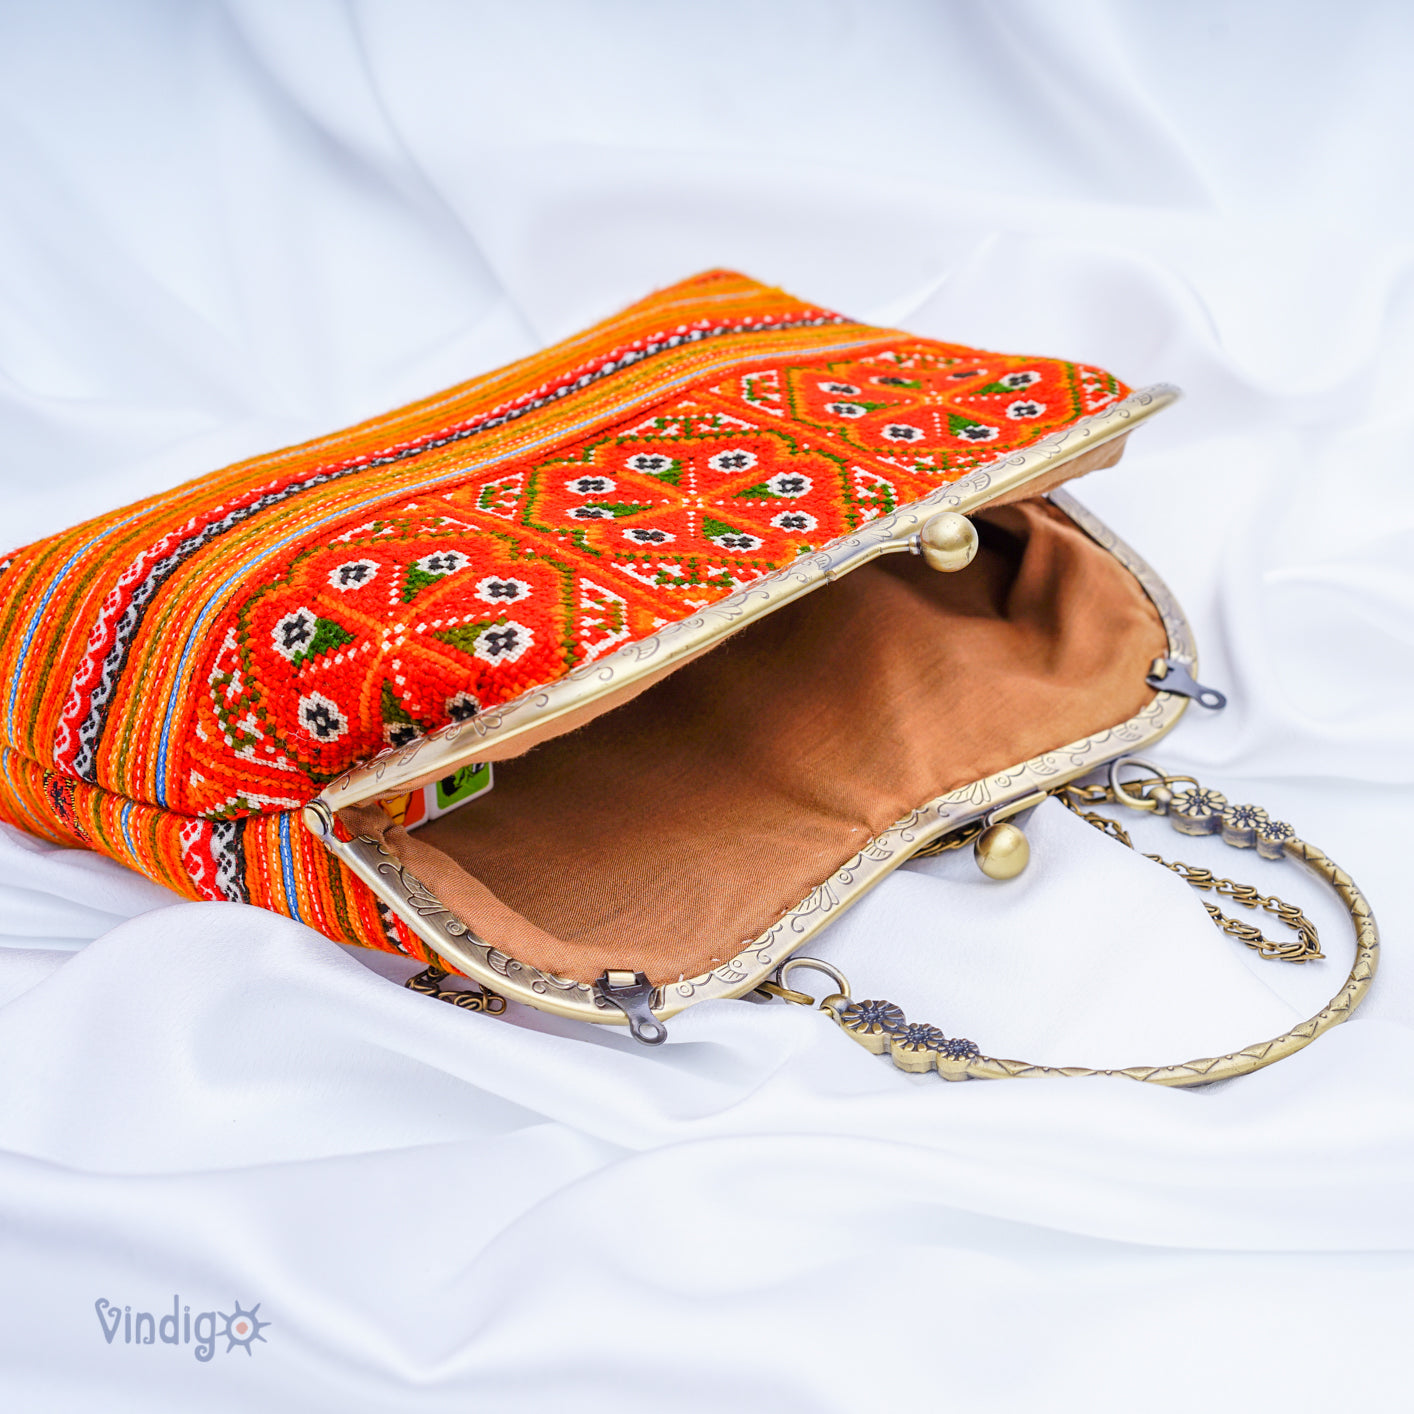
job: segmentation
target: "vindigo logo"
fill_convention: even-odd
[[[124,1345],[153,1345],[158,1342],[172,1346],[191,1345],[197,1361],[208,1362],[214,1357],[218,1340],[225,1338],[227,1355],[240,1346],[250,1356],[255,1341],[265,1342],[264,1332],[272,1323],[258,1319],[259,1303],[247,1310],[237,1300],[231,1313],[204,1311],[193,1316],[189,1305],[184,1305],[174,1294],[172,1311],[155,1320],[153,1313],[111,1303],[105,1298],[99,1298],[94,1305],[106,1343],[112,1346],[121,1328]]]

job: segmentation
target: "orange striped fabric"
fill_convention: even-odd
[[[730,272],[713,271],[660,292],[607,321],[522,361],[343,432],[230,467],[16,551],[0,564],[0,817],[51,839],[95,847],[190,897],[241,899],[291,915],[339,939],[421,953],[421,946],[299,826],[297,809],[346,768],[456,719],[507,701],[720,598],[868,521],[1110,404],[1129,390],[1101,370],[1063,361],[988,353],[860,324]]]

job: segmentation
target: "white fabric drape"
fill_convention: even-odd
[[[0,828],[0,1397],[11,1410],[850,1410],[896,1404],[975,1411],[1399,1408],[1414,1299],[1414,1033],[1407,842],[1413,755],[1414,130],[1407,86],[1414,22],[1403,4],[910,3],[899,0],[296,4],[14,0],[0,11],[0,543],[17,544],[231,460],[320,433],[503,363],[696,269],[730,265],[856,315],[959,341],[1094,360],[1133,383],[1176,381],[1189,396],[1077,492],[1166,576],[1190,615],[1224,714],[1192,713],[1156,755],[1291,822],[1357,876],[1382,922],[1388,955],[1360,1018],[1268,1072],[1193,1094],[1110,1080],[962,1086],[902,1075],[804,1008],[717,1002],[678,1017],[660,1050],[518,1009],[495,1022],[390,986],[407,972],[253,908],[184,903],[106,861]],[[1033,868],[1012,885],[989,884],[959,855],[906,867],[818,944],[856,984],[1003,1055],[1116,1065],[1212,1053],[1285,1029],[1336,990],[1351,955],[1348,924],[1293,871],[1137,823],[1140,847],[1213,865],[1303,903],[1321,923],[1330,961],[1298,970],[1264,962],[1215,932],[1185,885],[1049,804],[1033,818]],[[258,1302],[263,1340],[129,1344],[116,1314],[171,1316],[175,1304],[214,1327]]]

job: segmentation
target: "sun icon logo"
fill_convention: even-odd
[[[244,1310],[237,1300],[233,1314],[221,1313],[225,1323],[224,1334],[228,1340],[227,1353],[231,1352],[238,1345],[243,1347],[248,1355],[252,1353],[252,1344],[255,1340],[266,1341],[261,1331],[270,1326],[271,1322],[258,1320],[257,1314],[261,1303],[257,1303],[248,1311]]]

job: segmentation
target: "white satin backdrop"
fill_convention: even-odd
[[[1161,570],[1195,622],[1205,677],[1230,694],[1222,716],[1193,713],[1157,754],[1288,820],[1352,871],[1372,898],[1388,948],[1375,994],[1358,1018],[1272,1070],[1195,1094],[1109,1081],[947,1086],[868,1057],[813,1011],[745,1002],[707,1004],[675,1020],[661,1050],[515,1008],[502,1022],[468,1015],[390,985],[408,971],[251,908],[184,903],[104,860],[0,829],[0,1389],[10,1410],[850,1410],[903,1403],[977,1411],[1400,1408],[1414,1305],[1414,1061],[1409,872],[1414,374],[1410,11],[1397,4],[810,3],[232,4],[10,0],[0,12],[0,417],[5,446],[0,541],[16,544],[240,456],[311,436],[504,362],[697,268],[729,264],[855,314],[950,339],[1092,359],[1138,383],[1178,381],[1190,396],[1077,492]],[[1283,1030],[1334,992],[1350,958],[1349,926],[1292,871],[1212,846],[1205,861],[1310,905],[1332,958],[1303,970],[1266,963],[1217,934],[1183,884],[1049,804],[1033,817],[1033,868],[1013,885],[988,884],[959,856],[908,866],[820,941],[856,984],[1005,1055],[1114,1065],[1214,1052]],[[106,1342],[94,1302],[170,1313],[175,1295],[195,1313],[253,1305],[270,1325],[252,1351]],[[1139,822],[1142,848],[1177,848],[1162,822]]]

